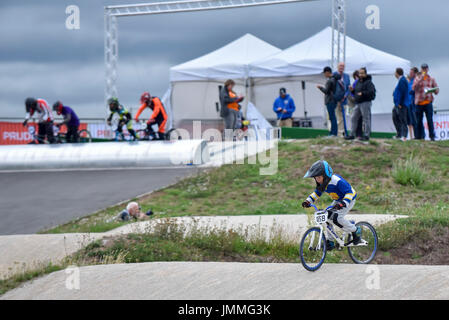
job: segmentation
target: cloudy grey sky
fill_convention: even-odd
[[[51,103],[59,99],[74,107],[82,117],[104,117],[105,111],[103,104],[104,87],[103,16],[103,7],[107,5],[145,2],[137,0],[38,0],[1,0],[0,8],[0,117],[21,117],[24,113],[23,101],[28,96],[42,97]],[[170,67],[212,51],[249,32],[282,49],[290,46],[311,36],[330,24],[331,0],[322,0],[313,2],[264,7],[178,14],[119,18],[119,96],[124,105],[135,108],[142,91],[149,90],[152,94],[162,96],[168,85],[168,76]],[[348,0],[348,36],[379,49],[411,60],[413,65],[419,65],[424,61],[428,63],[442,90],[435,104],[440,108],[449,109],[449,45],[447,12],[449,12],[449,0]],[[365,26],[365,8],[372,4],[380,6],[381,30],[368,30]],[[66,7],[73,4],[80,6],[80,30],[66,30]]]

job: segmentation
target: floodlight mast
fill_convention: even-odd
[[[346,0],[332,0],[332,66],[335,70],[340,62],[346,62]]]
[[[119,17],[173,13],[226,9],[284,4],[291,3],[316,1],[318,0],[181,0],[179,1],[172,1],[136,4],[107,6],[104,9],[104,47],[106,75],[105,92],[105,106],[108,98],[118,95],[116,83],[117,79],[118,47],[118,29],[117,18]],[[345,7],[345,0],[333,0],[333,5],[332,20],[333,30],[335,33],[334,20],[335,26],[339,26],[339,30],[344,30],[344,36],[346,31],[346,19],[339,20],[343,16],[335,11]],[[332,40],[332,62],[342,59],[344,60],[345,40],[341,41],[340,36],[336,42],[337,48],[334,52],[334,37]],[[342,53],[335,57],[333,52]],[[344,6],[334,6],[337,2]],[[343,44],[343,48],[339,47]]]

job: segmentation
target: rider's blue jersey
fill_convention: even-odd
[[[344,202],[348,205],[357,198],[357,194],[353,187],[345,180],[341,176],[334,174],[331,179],[325,191],[334,201]],[[322,193],[316,189],[307,199],[309,202],[313,203],[321,197]]]

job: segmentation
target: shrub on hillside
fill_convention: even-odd
[[[422,165],[420,161],[412,157],[408,158],[410,159],[404,160],[398,160],[393,164],[392,175],[396,183],[406,186],[407,185],[417,186],[422,184],[424,182],[426,173],[422,168]]]

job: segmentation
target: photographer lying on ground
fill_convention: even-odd
[[[137,202],[131,202],[127,205],[126,209],[121,212],[120,213],[116,218],[116,220],[123,221],[128,221],[132,219],[139,220],[144,220],[149,218],[149,216],[153,215],[153,211],[149,210],[145,213],[141,212],[141,208]]]

